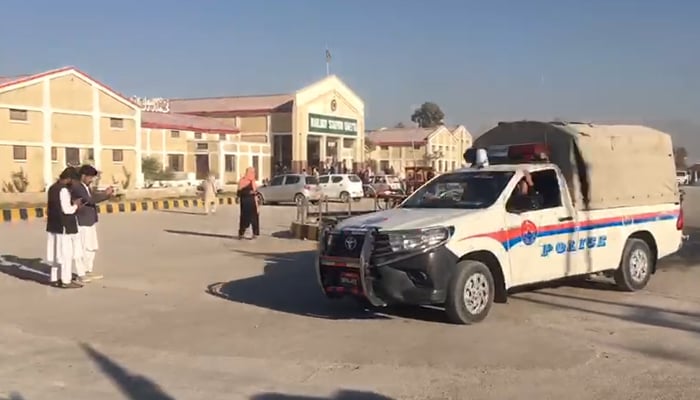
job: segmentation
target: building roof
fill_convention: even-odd
[[[376,145],[394,145],[421,144],[426,142],[428,136],[439,128],[427,128],[409,127],[407,128],[393,128],[381,129],[368,132],[366,136],[370,141]]]
[[[141,126],[145,128],[162,129],[183,130],[210,133],[240,133],[239,129],[232,124],[228,124],[218,119],[185,114],[171,113],[163,113],[142,111],[141,116]]]
[[[213,97],[205,98],[179,99],[170,99],[170,107],[171,111],[176,113],[206,115],[228,113],[267,113],[273,111],[291,111],[291,105],[294,100],[294,95],[290,94],[276,94],[272,95],[248,96]]]
[[[45,77],[66,72],[71,71],[87,80],[92,82],[105,89],[113,95],[118,97],[126,103],[139,107],[132,100],[96,79],[75,67],[71,66],[67,66],[34,74],[27,74],[10,77],[0,77],[0,89],[10,86],[39,79]]]

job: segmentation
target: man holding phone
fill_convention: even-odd
[[[97,234],[97,227],[98,219],[97,204],[110,198],[113,194],[113,188],[110,187],[102,193],[94,192],[91,186],[99,173],[92,165],[83,165],[79,170],[80,182],[72,186],[72,195],[74,199],[79,199],[82,205],[76,213],[78,220],[78,228],[82,244],[83,256],[80,270],[78,272],[78,280],[85,283],[95,279],[99,279],[102,277],[93,273],[96,252],[99,248]]]

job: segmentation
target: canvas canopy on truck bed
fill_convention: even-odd
[[[675,176],[675,167],[671,137],[665,133],[645,126],[629,125],[598,125],[581,123],[519,121],[499,124],[476,139],[473,148],[485,148],[492,145],[543,143],[549,146],[551,162],[559,166],[569,186],[576,209],[585,210],[679,202],[679,194]]]

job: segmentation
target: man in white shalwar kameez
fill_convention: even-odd
[[[52,285],[67,289],[83,287],[72,280],[72,267],[79,269],[82,256],[82,246],[78,230],[76,211],[82,206],[81,201],[77,199],[72,201],[70,192],[68,187],[71,181],[77,178],[77,171],[73,168],[68,168],[61,173],[58,181],[49,187],[47,191],[47,223],[46,230],[48,235],[47,240],[47,261],[51,266],[50,280]]]
[[[78,223],[78,227],[82,244],[82,262],[81,266],[85,271],[78,271],[78,280],[85,283],[102,277],[93,273],[96,254],[99,248],[97,232],[98,215],[97,210],[97,204],[110,198],[114,192],[111,187],[102,193],[94,192],[91,186],[99,172],[91,165],[84,165],[79,169],[80,181],[73,185],[71,190],[73,198],[80,199],[84,206],[77,212]]]

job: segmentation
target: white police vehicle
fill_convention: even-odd
[[[376,307],[392,304],[443,305],[451,322],[464,324],[481,321],[486,317],[494,301],[505,302],[509,290],[518,286],[603,272],[612,276],[622,290],[634,291],[644,288],[654,272],[659,259],[677,251],[682,243],[683,217],[677,187],[670,135],[641,126],[596,126],[589,124],[521,121],[500,124],[477,139],[474,148],[465,152],[465,160],[473,166],[441,175],[428,182],[394,209],[349,218],[322,230],[317,265],[318,281],[324,293],[331,298],[353,296]],[[645,175],[645,182],[639,182],[638,175]]]

